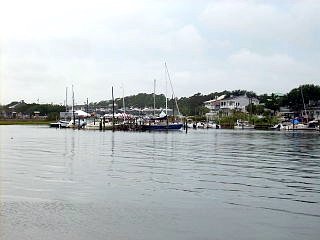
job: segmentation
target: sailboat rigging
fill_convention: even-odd
[[[308,123],[308,116],[306,111],[306,107],[304,97],[302,89],[302,86],[300,86],[300,90],[302,98],[304,109],[304,116],[306,116],[307,120]]]
[[[172,93],[175,103],[178,113],[180,116],[180,111],[178,106],[177,99],[176,99],[172,83],[170,75],[168,69],[166,62],[165,63],[165,67],[168,78],[171,88]],[[166,99],[167,101],[167,97],[166,95]],[[167,107],[167,104],[166,105]]]
[[[154,91],[153,95],[154,99],[154,116],[151,118],[149,118],[147,123],[143,125],[143,130],[179,130],[182,128],[183,124],[174,122],[169,122],[168,112],[168,108],[167,87],[167,79],[169,79],[170,84],[173,95],[173,97],[175,97],[171,79],[170,76],[166,63],[165,64],[165,68],[167,76],[166,81],[166,91],[165,100],[166,98],[165,107],[165,113],[160,113],[159,117],[155,117],[155,88],[156,80],[154,80]],[[178,112],[180,116],[180,113],[179,108],[177,103],[176,98],[175,99],[175,101]]]

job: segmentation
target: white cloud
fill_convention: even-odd
[[[88,33],[89,29],[93,32],[102,30],[97,28],[99,22],[104,22],[105,26],[111,21],[127,18],[136,14],[143,9],[142,1],[133,1],[125,0],[119,1],[105,0],[107,1],[99,0],[92,1],[78,0],[70,0],[66,1],[62,0],[51,1],[33,0],[25,1],[14,0],[10,1],[1,1],[0,8],[1,32],[5,38],[12,39],[31,39],[54,38],[58,36],[72,37],[81,35],[83,33]]]
[[[190,25],[187,25],[175,32],[173,40],[174,40],[174,47],[175,49],[179,48],[185,51],[187,50],[200,53],[204,51],[204,50],[207,46],[206,40],[201,36],[199,32],[194,26]]]
[[[319,72],[317,64],[320,60],[319,29],[320,3],[315,1],[264,2],[258,1],[170,1],[110,1],[95,0],[91,1],[20,1],[15,0],[0,2],[0,19],[1,103],[23,98],[27,101],[35,101],[38,97],[48,102],[63,102],[65,86],[75,85],[78,101],[83,102],[87,97],[95,101],[110,98],[110,88],[112,84],[117,88],[124,84],[126,94],[152,91],[154,77],[158,80],[158,92],[164,92],[164,61],[167,61],[177,96],[186,96],[198,92],[210,92],[227,89],[246,88],[261,92],[273,91],[276,85],[278,91],[287,91],[299,84],[309,81],[315,82]],[[116,94],[121,97],[121,91],[116,90]]]
[[[252,2],[244,1],[217,1],[208,5],[208,6],[204,11],[201,17],[203,21],[213,28],[226,29],[237,31],[259,31],[258,26],[265,24],[270,23],[275,20],[269,17],[275,15],[276,11],[273,7],[265,4],[252,4]]]
[[[262,55],[247,49],[242,49],[229,56],[225,63],[225,72],[227,73],[225,76],[226,84],[230,89],[233,88],[249,89],[263,93],[267,89],[270,91],[288,91],[298,85],[308,82],[313,83],[317,83],[317,74],[318,72],[314,66],[310,66],[296,60],[285,54]]]
[[[301,1],[279,2],[279,4],[275,4],[271,2],[251,1],[236,1],[216,1],[209,4],[200,16],[201,21],[212,30],[216,30],[228,34],[236,34],[236,38],[245,38],[249,41],[256,39],[263,41],[267,40],[280,41],[284,41],[288,44],[301,44],[307,47],[310,44],[314,44],[314,33],[317,32],[320,26],[320,1]]]

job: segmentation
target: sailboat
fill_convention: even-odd
[[[67,119],[61,120],[61,119],[56,122],[50,123],[49,126],[55,128],[67,128],[69,124],[69,121],[65,120]],[[68,89],[66,86],[66,98],[65,103],[66,113],[68,108],[67,102],[67,98],[68,100],[67,95]]]
[[[147,123],[141,126],[143,130],[153,131],[154,130],[158,131],[179,130],[183,127],[182,123],[173,122],[169,122],[168,113],[168,103],[167,92],[166,95],[166,107],[165,112],[161,112],[158,117],[154,116],[148,119],[147,118]],[[174,94],[172,84],[169,72],[166,64],[165,62],[165,67],[168,78],[170,82],[171,88],[174,96]],[[154,99],[154,114],[155,116],[155,79],[154,82],[154,91],[153,95]],[[175,97],[175,101],[178,112],[180,115],[180,113],[176,98]],[[167,80],[166,82],[166,87],[167,85]]]
[[[150,131],[155,130],[159,131],[164,130],[180,130],[183,126],[183,124],[181,123],[175,123],[177,122],[169,123],[169,121],[168,116],[163,112],[161,113],[160,113],[159,117],[155,117],[148,119],[147,123],[143,125],[142,124],[142,129]]]
[[[74,95],[73,84],[72,87],[72,117],[67,127],[72,128],[81,128],[85,127],[85,126],[87,122],[83,120],[85,119],[80,119],[80,117],[87,117],[90,115],[80,110],[76,111],[74,109]],[[76,114],[78,117],[77,121],[76,119]]]

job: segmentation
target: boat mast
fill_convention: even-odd
[[[172,84],[172,83],[169,72],[167,66],[166,61],[165,63],[166,73],[167,73],[171,88],[172,92],[174,98],[178,113],[180,116],[180,111],[178,106],[177,99],[176,99]]]
[[[153,110],[154,114],[153,114],[155,117],[155,93],[156,83],[156,79],[154,79],[154,85],[153,98]]]
[[[65,106],[65,111],[68,112],[68,106],[67,101],[68,97],[67,99],[68,95],[68,87],[66,87],[66,93]]]
[[[75,118],[74,103],[74,93],[73,84],[72,86],[72,109],[73,123],[75,126]]]
[[[126,112],[125,109],[125,103],[124,92],[124,88],[122,83],[122,88],[123,92],[122,90],[123,96],[123,104],[124,114],[123,118],[124,116],[124,121],[125,119]]]
[[[166,115],[168,115],[168,111],[167,100],[167,77],[165,76],[166,81],[165,82],[165,94],[166,102],[165,103]],[[166,68],[166,64],[165,62],[165,66]]]
[[[115,120],[114,122],[115,114],[115,105],[114,98],[113,85],[112,87],[112,129],[114,132],[115,128]]]
[[[302,86],[300,86],[300,89],[303,102],[304,108],[304,115],[307,116],[307,123],[308,121],[308,117],[306,112],[306,108],[304,98],[302,88]]]
[[[86,111],[88,114],[89,110],[89,106],[88,99],[87,97],[86,106]]]
[[[175,113],[175,105],[173,99],[174,101],[173,96],[172,94],[172,115],[174,119]]]

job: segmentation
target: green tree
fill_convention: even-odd
[[[290,108],[296,111],[301,110],[304,108],[303,103],[303,98],[306,105],[310,102],[315,101],[319,101],[320,99],[320,86],[311,84],[307,84],[301,86],[297,88],[292,89],[285,97],[284,102],[284,104],[288,105]]]
[[[266,108],[267,108],[273,111],[274,116],[275,114],[276,113],[274,112],[279,111],[280,107],[282,104],[282,97],[277,95],[273,93],[272,92],[271,96],[270,96],[267,98],[265,103],[264,103]]]
[[[246,106],[246,110],[249,112],[251,111],[252,114],[262,115],[265,111],[265,109],[264,105],[259,105],[251,104],[250,106],[250,104]]]

